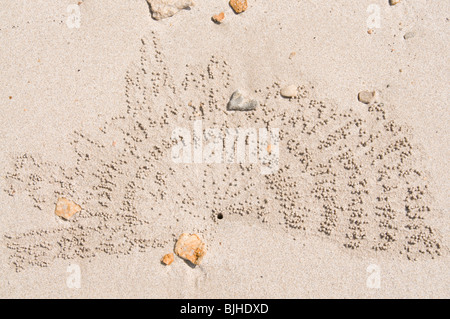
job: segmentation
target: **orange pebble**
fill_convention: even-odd
[[[161,262],[168,266],[169,265],[174,261],[174,254],[172,253],[168,253],[170,254],[166,254],[162,259]]]
[[[221,14],[216,15],[215,14],[212,18],[213,21],[217,23],[221,23],[224,20],[225,16],[224,12],[219,13]]]
[[[243,12],[247,10],[248,6],[247,0],[230,0],[229,4],[232,7],[236,14],[242,13]]]
[[[61,217],[67,220],[69,219],[75,214],[81,211],[81,207],[75,203],[65,198],[59,198],[56,205],[55,212],[56,215]]]
[[[206,246],[197,234],[193,234],[183,233],[179,238],[176,244],[175,249],[175,253],[180,257],[184,259],[188,260],[195,265],[199,265],[206,253]]]

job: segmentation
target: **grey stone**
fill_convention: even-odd
[[[256,109],[259,105],[258,101],[254,100],[247,99],[245,95],[246,94],[239,90],[236,90],[232,95],[229,102],[228,101],[227,110],[230,111],[251,111]]]

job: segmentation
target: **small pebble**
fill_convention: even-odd
[[[297,96],[298,94],[298,87],[294,85],[290,85],[281,89],[280,93],[281,95],[282,96],[286,98],[292,98]]]
[[[164,256],[161,261],[163,263],[168,266],[169,265],[174,261],[174,254],[172,253],[171,253],[164,255]]]
[[[400,1],[401,0],[390,0],[389,2],[391,6],[398,4]]]
[[[247,0],[230,0],[229,4],[233,9],[236,14],[242,13],[243,12],[247,10],[248,6]]]
[[[224,21],[225,16],[224,12],[219,13],[221,14],[215,15],[213,16],[212,19],[214,22],[219,24],[222,23],[223,19]]]
[[[366,104],[370,104],[376,101],[377,96],[377,92],[375,91],[369,92],[371,91],[363,91],[358,94],[358,100],[363,103]]]
[[[183,233],[179,238],[176,244],[175,249],[175,253],[180,257],[184,259],[188,260],[195,265],[199,265],[206,254],[206,245],[202,241],[199,236],[195,234],[191,234]]]
[[[69,200],[65,198],[59,198],[56,205],[55,212],[56,215],[61,217],[67,220],[71,218],[72,216],[80,211],[81,211],[81,207],[72,201]]]
[[[415,36],[415,32],[408,32],[404,35],[404,39],[407,40],[414,37]]]
[[[164,19],[170,17],[174,15],[178,12],[184,9],[187,9],[194,5],[194,0],[147,0],[150,6],[150,11],[151,9],[153,19],[158,20]]]
[[[250,100],[245,97],[245,93],[239,90],[236,90],[232,95],[229,102],[227,106],[227,110],[230,111],[250,111],[254,110],[258,107],[259,103],[255,100]]]

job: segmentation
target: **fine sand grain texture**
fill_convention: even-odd
[[[388,0],[366,1],[249,1],[245,11],[236,15],[228,1],[180,1],[53,1],[26,1],[20,2],[1,1],[0,28],[1,77],[0,114],[0,297],[239,298],[414,298],[449,298],[449,199],[448,28],[448,1],[404,0],[392,7]],[[162,262],[184,232],[201,241],[201,262],[196,265],[175,256],[174,261]],[[77,207],[67,220],[54,214],[59,198]],[[225,16],[219,25],[210,18],[223,11]],[[245,158],[225,150],[229,144],[234,152],[244,151]],[[161,10],[155,19],[156,4]]]

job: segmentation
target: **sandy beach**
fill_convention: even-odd
[[[394,5],[388,0],[347,1],[253,0],[244,1],[162,0],[0,1],[0,206],[0,298],[450,298],[449,236],[449,73],[449,1],[403,0]],[[175,246],[182,234],[195,234],[193,259],[185,258]],[[175,254],[170,266],[161,261],[166,254]]]

